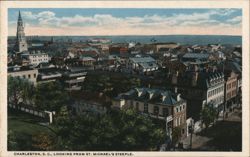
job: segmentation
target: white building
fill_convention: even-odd
[[[39,65],[41,63],[48,63],[50,60],[50,56],[49,58],[48,54],[44,53],[36,53],[32,54],[23,54],[21,55],[22,59],[26,59],[31,63],[29,64],[35,65]]]
[[[208,76],[210,77],[206,79],[207,91],[207,104],[212,103],[216,108],[224,102],[224,74],[222,73],[213,73],[215,74]]]
[[[12,67],[8,67],[8,76],[16,77],[29,80],[31,82],[35,85],[37,84],[38,69],[37,71],[37,69],[33,69],[28,67],[14,66]]]
[[[149,74],[154,71],[158,70],[158,65],[156,64],[156,60],[151,57],[132,57],[128,59],[126,65],[126,69],[127,67],[128,72],[140,74],[145,74],[145,75]]]

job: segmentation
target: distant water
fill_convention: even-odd
[[[221,44],[226,45],[224,44],[242,45],[242,37],[240,36],[233,36],[213,35],[159,35],[155,36],[55,36],[53,37],[55,41],[58,40],[66,41],[69,40],[76,41],[80,41],[84,42],[89,39],[94,38],[102,38],[109,39],[114,43],[121,43],[135,41],[133,42],[148,43],[152,43],[154,38],[155,42],[172,42],[179,43],[182,45],[192,45],[196,44],[200,45],[215,44]],[[38,38],[41,40],[50,40],[52,36],[39,36]]]

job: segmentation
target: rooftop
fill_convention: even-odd
[[[134,88],[136,89],[131,89],[131,90],[125,93],[119,94],[119,96],[114,99],[129,99],[141,101],[145,101],[149,103],[152,103],[164,105],[178,105],[178,102],[184,101],[180,98],[180,94],[174,93],[168,90],[164,90],[147,88]]]

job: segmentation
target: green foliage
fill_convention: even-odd
[[[178,143],[181,137],[181,128],[179,127],[175,127],[174,129],[173,127],[172,138],[172,142],[174,146]]]
[[[207,105],[202,109],[201,114],[201,119],[203,124],[205,124],[205,126],[207,129],[209,125],[215,121],[217,115],[217,111],[216,110],[213,106],[214,105]]]
[[[100,75],[97,71],[96,73],[90,73],[86,79],[83,86],[85,86],[83,88],[90,91],[98,92],[102,92],[108,96],[110,97],[114,97],[118,95],[116,94],[118,93],[124,92],[134,87],[137,87],[141,85],[141,80],[138,78],[134,78],[136,77],[129,76],[119,73],[113,73],[112,75],[108,73],[100,73]]]
[[[75,117],[74,119],[66,118],[56,122],[56,125],[58,129],[58,134],[59,138],[58,145],[59,145],[58,149],[61,150],[82,150],[80,151],[89,150],[123,150],[121,151],[130,150],[155,150],[157,145],[162,144],[166,138],[165,132],[163,128],[160,128],[155,125],[150,118],[142,115],[139,115],[133,110],[120,111],[122,112],[112,111],[108,114],[102,115],[96,115],[88,114],[84,116],[80,117]]]
[[[21,102],[27,103],[27,99],[28,101],[29,97],[32,97],[32,92],[34,87],[31,82],[30,83],[27,79],[23,79],[16,77],[8,76],[8,102],[16,105]]]
[[[38,84],[35,90],[34,101],[37,108],[44,110],[57,111],[55,112],[59,111],[62,106],[66,106],[69,101],[69,97],[67,92],[64,91],[62,86],[57,82],[50,82],[48,83]]]

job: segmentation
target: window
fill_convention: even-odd
[[[148,104],[146,102],[144,105],[144,112],[147,113],[148,113]]]
[[[180,112],[178,110],[178,107],[176,107],[176,112]]]
[[[157,115],[159,114],[159,107],[158,106],[154,106],[154,114]]]
[[[136,102],[136,111],[139,111],[139,104],[140,103]]]
[[[168,110],[168,108],[163,108],[163,116],[166,117],[169,115]]]
[[[36,74],[34,74],[34,78],[36,78]]]
[[[29,73],[28,76],[29,80],[31,77]]]
[[[178,126],[178,118],[176,118],[175,121],[175,125]]]
[[[133,102],[134,101],[130,100],[130,107],[133,107]]]

